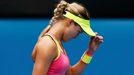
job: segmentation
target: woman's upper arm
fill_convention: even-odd
[[[33,73],[31,74],[36,75],[46,75],[49,67],[51,63],[57,55],[56,45],[55,44],[51,39],[52,38],[44,38],[42,39],[37,43],[36,48],[37,52],[36,50],[37,53],[36,54],[33,70]]]

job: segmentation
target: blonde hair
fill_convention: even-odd
[[[62,18],[64,13],[66,12],[64,11],[68,11],[75,15],[85,19],[89,19],[89,14],[87,10],[88,9],[83,8],[85,7],[80,4],[75,2],[71,3],[67,3],[65,0],[61,0],[55,9],[53,13],[54,13],[54,15],[50,21],[49,25],[42,31],[38,39],[39,39],[44,36],[44,34],[48,32],[52,26],[53,24],[54,26],[54,22],[55,23],[60,19],[64,19]]]

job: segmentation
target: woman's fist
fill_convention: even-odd
[[[99,44],[103,43],[103,36],[96,35],[96,36],[91,37],[90,40],[88,47],[89,52],[92,54],[95,52],[99,45]]]

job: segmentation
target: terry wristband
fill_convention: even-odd
[[[94,55],[91,54],[86,50],[82,56],[81,59],[81,61],[87,64],[89,64],[92,59],[92,56]]]

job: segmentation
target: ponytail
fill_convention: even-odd
[[[61,0],[59,4],[57,6],[54,11],[54,15],[50,21],[49,25],[42,31],[38,38],[39,39],[45,35],[45,33],[47,33],[55,22],[61,17],[66,8],[68,4],[66,1],[62,0]]]

